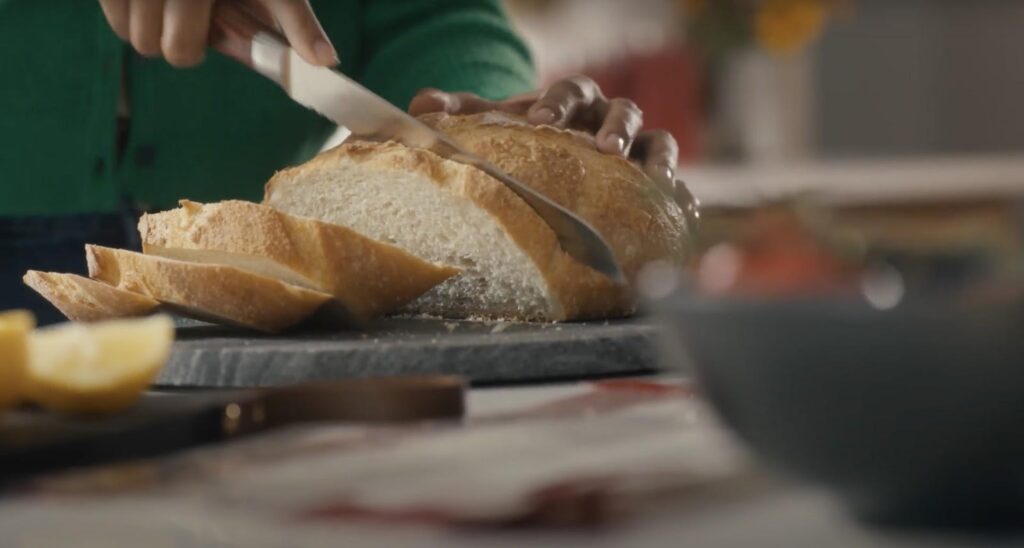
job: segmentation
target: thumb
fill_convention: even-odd
[[[453,101],[452,95],[433,88],[426,88],[419,91],[415,97],[411,100],[408,109],[409,114],[413,116],[418,116],[423,114],[439,112],[450,112]]]

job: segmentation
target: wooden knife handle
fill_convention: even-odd
[[[210,44],[213,48],[251,68],[259,68],[254,66],[253,51],[253,41],[260,36],[276,39],[283,45],[287,46],[287,39],[270,23],[264,20],[240,3],[234,0],[224,0],[216,3],[212,17],[210,37]]]

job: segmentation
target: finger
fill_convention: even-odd
[[[587,111],[596,106],[600,107],[604,99],[597,84],[585,76],[575,76],[559,81],[550,87],[527,112],[527,120],[535,124],[544,124],[562,127],[577,125],[577,114],[582,111]]]
[[[116,35],[123,40],[128,41],[130,40],[129,0],[100,0],[100,4],[105,17]]]
[[[632,144],[643,124],[642,112],[634,102],[628,99],[618,98],[609,101],[609,107],[601,126],[596,135],[597,148],[603,152],[611,154],[624,155],[629,151]]]
[[[535,90],[528,92],[509,97],[504,100],[499,102],[499,109],[503,111],[525,117],[530,108],[538,101],[544,92],[544,90]]]
[[[413,116],[419,116],[425,114],[439,112],[448,112],[448,105],[450,100],[448,94],[432,88],[426,88],[419,91],[410,102],[407,112]]]
[[[258,20],[281,32],[280,26],[264,3],[265,0],[236,0],[243,8],[247,12]]]
[[[700,203],[689,190],[686,184],[681,180],[675,180],[674,198],[676,202],[682,210],[687,220],[692,235],[699,227],[701,215],[700,212]]]
[[[675,174],[678,158],[678,144],[671,134],[663,130],[652,130],[643,132],[638,135],[630,152],[630,156],[638,161],[646,173],[669,194],[675,195]]]
[[[431,88],[427,88],[419,92],[410,103],[409,111],[413,116],[430,112],[444,112],[450,114],[473,114],[492,111],[500,111],[520,114],[526,109],[518,102],[492,101],[468,92],[450,93]]]
[[[183,67],[194,66],[204,59],[209,32],[213,0],[166,0],[164,11],[164,26],[161,47],[165,59],[174,66]]]
[[[140,54],[150,57],[158,57],[161,53],[161,45],[163,26],[164,0],[131,0],[129,12],[130,26],[129,32],[132,45]]]
[[[531,104],[537,101],[543,94],[545,90],[539,89],[511,96],[505,99],[504,102],[514,103],[517,102],[527,102]]]
[[[338,55],[312,10],[308,0],[264,0],[264,4],[279,24],[291,44],[299,54],[308,62],[316,65],[327,66],[336,66],[339,62]]]
[[[449,93],[434,89],[425,89],[417,97],[421,97],[420,106],[433,108],[427,112],[443,112],[451,114],[472,114],[494,110],[498,107],[497,103],[482,98],[474,94],[465,92],[455,93]]]

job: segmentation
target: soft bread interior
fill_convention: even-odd
[[[165,258],[188,262],[229,266],[252,273],[280,280],[293,285],[317,291],[327,291],[323,287],[306,277],[274,260],[268,258],[249,255],[211,250],[171,248],[156,246],[145,246],[145,253]]]
[[[561,311],[537,267],[490,215],[469,199],[443,188],[420,173],[385,169],[342,158],[323,169],[298,171],[286,184],[280,184],[268,195],[267,204],[280,210],[343,225],[373,238],[393,244],[421,258],[460,267],[462,273],[437,286],[409,305],[406,311],[455,317],[488,316],[545,319],[561,317]]]

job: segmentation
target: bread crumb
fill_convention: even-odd
[[[493,334],[502,332],[510,325],[506,322],[500,322],[493,326],[490,332]]]
[[[443,317],[427,313],[401,313],[390,316],[393,318],[407,319],[422,320],[438,320],[443,319]]]
[[[451,333],[457,328],[459,324],[455,322],[445,322],[444,325],[448,332]]]

